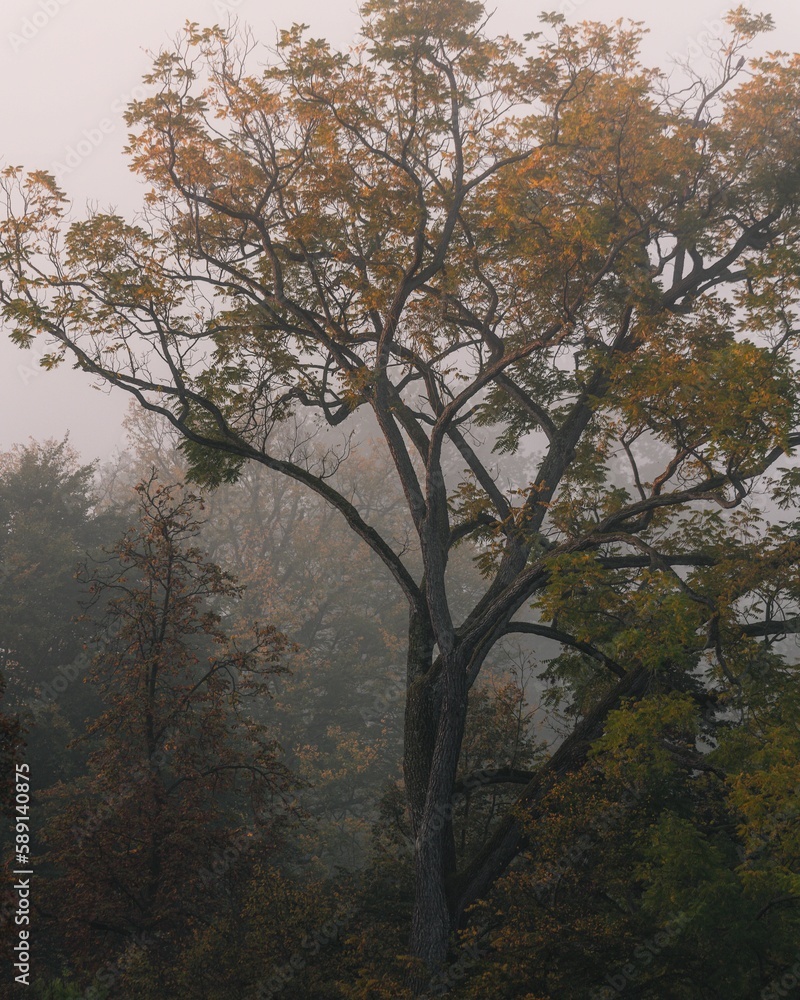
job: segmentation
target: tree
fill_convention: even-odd
[[[193,543],[198,531],[197,498],[151,480],[138,486],[139,519],[104,561],[86,571],[104,644],[92,661],[89,677],[103,700],[103,711],[79,739],[89,745],[86,773],[69,782],[60,782],[45,794],[52,808],[45,835],[49,849],[44,862],[55,867],[48,888],[74,964],[97,972],[98,957],[117,954],[132,943],[167,956],[181,936],[203,922],[205,910],[217,902],[230,851],[241,854],[250,838],[262,849],[276,841],[292,781],[272,735],[242,712],[246,698],[266,698],[268,680],[279,668],[286,639],[273,628],[254,625],[232,637],[221,627],[221,612],[242,593],[232,578],[206,559]],[[162,976],[167,967],[154,961]]]
[[[270,726],[284,749],[290,767],[306,780],[298,795],[309,821],[298,837],[298,847],[331,871],[334,865],[362,866],[369,848],[371,828],[387,783],[397,781],[402,744],[405,615],[391,580],[379,559],[367,546],[337,531],[338,513],[317,496],[257,465],[250,465],[232,484],[223,484],[205,497],[205,521],[200,535],[212,558],[247,586],[234,617],[271,621],[294,642],[294,649],[267,705],[251,705],[255,716]],[[384,536],[402,541],[407,532],[402,493],[392,479],[390,457],[371,439],[369,426],[351,429],[347,460],[336,473],[336,488],[358,497],[359,509]],[[178,449],[179,439],[152,414],[135,409],[126,422],[131,448],[104,474],[112,496],[121,499],[132,484],[154,466],[161,476],[185,477],[185,460]],[[467,610],[482,591],[482,579],[474,562],[475,548],[467,541],[453,554],[449,567],[452,598]],[[323,461],[327,447],[322,434],[310,424],[282,427],[285,443]],[[473,724],[511,707],[503,688],[483,692]],[[501,676],[514,667],[505,651],[497,649],[491,665],[493,675]],[[504,748],[503,764],[510,763],[514,740]],[[477,757],[462,751],[462,769]],[[498,790],[477,799],[493,802]],[[516,726],[519,739],[525,735],[525,724]],[[489,765],[475,762],[473,771]]]
[[[82,682],[89,664],[83,648],[88,636],[85,624],[80,621],[81,586],[75,577],[79,562],[93,549],[111,536],[115,517],[108,511],[100,513],[93,483],[94,465],[81,464],[66,438],[62,441],[32,442],[0,454],[0,676],[4,677],[6,711],[21,724],[25,735],[24,756],[34,778],[34,794],[81,766],[77,755],[66,750],[70,737],[97,709],[97,703]]]
[[[0,456],[0,559],[4,568],[0,582],[0,666],[9,676],[9,697],[20,711],[38,699],[51,701],[60,693],[51,689],[57,670],[70,664],[80,653],[84,636],[78,617],[80,586],[75,579],[76,567],[99,537],[109,530],[109,517],[98,517],[93,487],[94,466],[80,464],[67,439],[19,446]]]
[[[542,802],[543,817],[530,825],[527,858],[502,880],[490,904],[481,905],[473,923],[483,931],[483,962],[471,981],[454,992],[458,998],[578,996],[606,1000],[624,993],[654,1000],[666,996],[677,999],[770,997],[769,983],[779,983],[796,960],[799,929],[796,778],[789,777],[800,749],[796,697],[783,689],[783,704],[757,710],[721,736],[717,749],[688,766],[698,740],[708,733],[695,698],[676,692],[655,695],[612,712],[586,763],[552,788]],[[780,732],[772,728],[781,716]]]
[[[54,342],[47,366],[68,355],[85,371],[130,393],[181,431],[196,480],[212,485],[237,477],[245,461],[256,461],[325,498],[382,560],[409,605],[403,774],[415,843],[415,897],[410,950],[430,970],[443,966],[451,933],[521,850],[544,795],[583,763],[611,711],[655,688],[686,690],[705,705],[741,691],[747,670],[782,635],[797,631],[796,525],[766,518],[770,496],[795,503],[799,477],[777,465],[800,440],[796,386],[800,61],[784,54],[746,63],[745,46],[772,21],[736,8],[707,80],[695,75],[678,88],[637,60],[641,26],[570,25],[550,14],[528,45],[486,35],[484,7],[474,0],[366,0],[361,44],[343,54],[297,27],[282,33],[273,61],[260,73],[248,69],[249,39],[189,24],[184,38],[155,59],[150,96],[129,107],[132,166],[150,186],[137,223],[100,211],[68,224],[63,193],[47,173],[6,169],[7,214],[0,233],[3,316],[21,347],[41,334]],[[500,639],[519,632],[553,638],[566,650],[551,675],[574,694],[575,729],[530,779],[485,846],[459,868],[450,817],[471,688]],[[273,449],[273,429],[302,412],[340,428],[359,410],[371,411],[394,463],[421,562],[419,571],[336,484],[337,453],[316,464]],[[467,538],[479,543],[486,588],[465,615],[454,614],[447,567],[454,547]],[[481,426],[496,444],[498,459],[486,459],[475,441]],[[453,455],[464,472],[447,475]]]
[[[0,926],[4,957],[12,956],[18,928],[14,925],[15,902],[13,864],[16,814],[14,788],[14,763],[25,763],[30,778],[31,810],[38,813],[40,792],[59,779],[75,773],[82,764],[80,753],[66,749],[71,737],[97,710],[98,705],[82,682],[89,662],[84,653],[87,629],[79,620],[81,586],[74,577],[80,560],[109,534],[114,518],[98,512],[93,483],[94,466],[82,464],[66,438],[62,441],[32,442],[0,454],[0,757],[5,778],[0,803],[0,846],[4,858]],[[39,854],[39,831],[32,825],[31,855]],[[6,964],[9,981],[13,981],[13,959]]]
[[[205,519],[200,536],[211,557],[247,587],[233,613],[235,621],[264,620],[272,622],[293,641],[286,672],[272,681],[273,698],[262,704],[250,703],[250,713],[271,728],[284,749],[289,766],[305,780],[296,796],[308,815],[295,841],[300,854],[313,857],[329,871],[337,864],[362,865],[383,784],[398,776],[402,745],[403,610],[378,558],[364,544],[355,548],[337,529],[337,513],[303,487],[272,476],[264,467],[251,466],[232,484],[223,484],[205,498]],[[132,476],[136,479],[149,467],[184,476],[186,462],[174,433],[165,435],[157,417],[140,410],[127,421],[133,451],[120,457],[118,469],[105,472],[116,496],[123,495]],[[385,460],[363,442],[361,458],[352,455],[345,472],[363,502],[369,502],[382,530],[396,531],[403,498],[385,489],[390,470]],[[322,456],[325,449],[312,427],[294,429],[299,445]],[[477,576],[468,559],[462,559],[473,578]]]

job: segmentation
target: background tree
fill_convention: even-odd
[[[282,744],[292,770],[306,781],[296,795],[307,813],[296,841],[302,855],[330,876],[338,865],[361,867],[369,854],[372,828],[388,783],[396,791],[402,747],[406,614],[376,554],[337,530],[337,512],[312,493],[257,466],[249,466],[234,483],[223,483],[205,498],[205,515],[200,537],[212,557],[247,587],[232,613],[232,621],[270,620],[293,641],[287,672],[272,680],[272,700],[248,706],[254,717],[267,724]],[[524,700],[536,696],[531,683],[533,672],[517,649],[497,647],[488,666],[492,678],[481,691],[472,737],[483,752],[503,754],[493,765],[505,764],[529,737],[530,719]],[[391,480],[391,462],[367,427],[353,428],[347,442],[348,460],[335,472],[336,487],[352,496],[359,509],[383,534],[409,546],[408,559],[417,558],[404,516],[404,499]],[[132,411],[127,422],[131,447],[104,474],[105,491],[118,504],[128,499],[131,484],[155,467],[161,476],[183,477],[186,461],[178,449],[179,439],[145,411]],[[454,599],[465,609],[480,596],[484,585],[474,561],[476,550],[467,540],[456,552],[449,568]],[[313,424],[276,429],[291,446],[322,462],[331,445]],[[490,804],[501,791],[497,786],[485,800]]]
[[[7,214],[0,233],[3,314],[17,343],[52,337],[50,364],[69,353],[84,370],[126,390],[181,431],[195,478],[211,485],[235,477],[249,459],[301,483],[330,503],[385,564],[409,606],[403,776],[416,847],[411,953],[431,970],[443,966],[451,933],[518,853],[546,795],[584,762],[610,711],[653,690],[686,690],[702,702],[742,686],[741,673],[772,636],[797,630],[794,531],[788,524],[765,533],[757,512],[772,471],[798,441],[796,384],[800,67],[796,57],[779,55],[747,64],[743,49],[771,20],[736,8],[713,77],[670,90],[664,76],[638,62],[639,26],[568,25],[552,14],[531,47],[485,35],[481,3],[367,0],[360,44],[346,55],[294,28],[282,34],[272,63],[256,74],[226,31],[189,26],[183,40],[157,58],[148,81],[154,92],[130,108],[132,166],[150,185],[143,215],[135,224],[99,211],[68,225],[63,196],[49,175],[6,169]],[[450,817],[471,689],[496,643],[519,631],[553,638],[571,652],[555,669],[582,676],[576,728],[531,779],[483,849],[459,868]],[[303,455],[273,451],[275,426],[304,410],[336,428],[362,408],[371,410],[393,461],[421,558],[418,570],[330,479],[342,455],[309,465]],[[452,549],[467,537],[481,543],[486,589],[465,615],[454,612],[448,569]],[[472,442],[478,425],[489,426],[504,460],[483,461]],[[448,476],[452,455],[466,472]]]
[[[107,599],[98,626],[105,639],[88,675],[103,701],[103,711],[79,739],[88,742],[87,774],[48,790],[51,815],[46,832],[47,862],[55,872],[48,880],[49,906],[67,945],[66,963],[94,973],[131,945],[152,953],[160,989],[169,991],[168,960],[177,940],[206,919],[204,912],[218,906],[231,845],[242,855],[250,838],[262,853],[277,840],[291,782],[273,736],[241,710],[248,697],[266,698],[268,678],[279,668],[286,639],[272,627],[255,626],[232,637],[221,628],[221,612],[242,590],[192,544],[198,531],[196,498],[151,480],[139,487],[139,522],[87,576],[95,601]]]
[[[82,463],[66,439],[18,446],[0,455],[0,753],[4,767],[4,789],[0,805],[0,848],[3,858],[0,928],[4,976],[13,972],[12,948],[17,941],[13,915],[16,908],[13,869],[14,808],[12,791],[14,758],[27,763],[31,773],[31,813],[36,816],[40,807],[39,793],[60,779],[75,775],[83,764],[81,752],[67,749],[70,740],[99,710],[98,702],[83,682],[89,664],[83,647],[88,638],[87,626],[79,621],[81,586],[75,576],[80,561],[112,534],[115,520],[111,512],[100,512],[93,481],[95,466]],[[36,857],[40,849],[39,830],[33,822],[31,850]]]
[[[66,706],[70,701],[70,691],[53,689],[53,680],[81,654],[86,630],[78,620],[81,586],[75,576],[80,560],[110,536],[115,526],[110,512],[100,513],[94,482],[95,466],[81,463],[66,439],[19,446],[0,456],[0,541],[3,572],[0,582],[0,645],[3,671],[8,675],[8,700],[15,709],[32,712],[56,701]]]

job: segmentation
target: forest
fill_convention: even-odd
[[[679,77],[643,63],[641,22],[576,22],[551,12],[524,39],[492,34],[491,12],[478,0],[363,0],[360,37],[344,52],[297,24],[280,32],[267,60],[247,29],[188,23],[173,47],[161,50],[126,112],[129,165],[142,184],[137,216],[75,205],[48,170],[0,167],[0,317],[3,333],[47,370],[66,365],[129,401],[125,449],[105,461],[86,459],[63,437],[20,442],[0,455],[0,981],[5,995],[50,1000],[604,1000],[766,1000],[800,995],[800,328],[800,54],[752,54],[773,18],[737,6],[702,71],[686,62]]]

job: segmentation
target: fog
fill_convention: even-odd
[[[290,5],[242,0],[142,0],[134,5],[95,0],[6,0],[0,11],[0,91],[2,95],[2,134],[0,163],[54,171],[73,201],[76,216],[88,200],[130,215],[138,206],[142,189],[128,171],[124,150],[126,138],[123,111],[149,67],[152,53],[167,45],[187,19],[205,26],[234,18],[251,27],[255,38],[265,47],[274,41],[277,29],[297,21],[309,24],[315,37],[323,36],[342,47],[355,38],[358,22],[357,4],[349,0],[296,0]],[[21,352],[0,334],[0,448],[30,438],[63,437],[65,430],[85,458],[106,458],[125,443],[121,423],[128,404],[127,395],[93,387],[91,379],[67,366],[49,373],[36,365],[44,346]],[[675,0],[668,4],[623,0],[555,0],[544,7],[562,11],[569,20],[612,20],[619,17],[643,20],[651,30],[644,47],[645,59],[665,68],[676,58],[702,62],[703,41],[716,31],[727,7],[713,0]],[[753,8],[773,15],[778,29],[764,41],[763,48],[800,49],[800,8],[792,3],[770,0]],[[497,0],[493,22],[495,29],[519,37],[537,27],[538,6],[522,0]]]
[[[496,143],[542,135],[542,147],[481,168],[419,79],[419,64],[445,89],[453,69],[417,45],[420,20],[442,0],[379,0],[392,75],[375,125],[356,68],[346,82],[356,96],[326,122],[319,92],[298,90],[297,134],[311,136],[306,164],[285,155],[280,122],[266,121],[259,180],[237,172],[233,184],[283,200],[252,254],[248,220],[220,176],[230,162],[190,145],[186,164],[145,143],[135,148],[195,201],[233,219],[220,240],[215,218],[176,228],[177,250],[164,267],[157,241],[116,241],[113,221],[70,243],[67,285],[88,287],[100,309],[68,303],[86,367],[113,355],[155,410],[175,405],[183,436],[130,397],[66,363],[48,372],[46,338],[21,351],[0,324],[0,765],[0,957],[0,967],[40,1000],[231,1000],[537,997],[635,996],[750,1000],[800,982],[797,838],[800,701],[798,544],[800,401],[794,274],[800,240],[797,116],[800,56],[774,88],[769,63],[716,128],[705,100],[691,130],[661,114],[661,92],[637,88],[625,45],[572,53],[564,40],[565,90],[545,82],[542,103],[553,99],[552,136],[514,120]],[[254,77],[281,29],[300,22],[341,50],[358,40],[358,0],[140,0],[8,0],[0,12],[1,168],[49,171],[70,197],[69,219],[104,211],[135,220],[146,189],[127,169],[125,107],[149,93],[142,78],[185,27],[237,22],[251,40]],[[694,114],[701,87],[726,31],[719,0],[541,0],[571,21],[646,23],[642,63],[670,74],[663,97]],[[477,41],[443,30],[444,60],[457,48],[467,84],[453,103],[468,123],[461,136],[484,136],[505,110],[483,62],[485,34],[533,35],[540,24],[530,0],[500,0]],[[2,299],[24,331],[37,261],[20,263],[6,224],[0,249]],[[778,27],[750,53],[800,50],[800,5],[762,0]],[[219,349],[194,394],[181,387],[207,316]],[[416,261],[398,295],[394,246],[412,236]],[[180,302],[148,289],[152,273],[189,287]],[[195,288],[221,287],[233,307],[214,312]],[[402,135],[385,150],[372,136],[390,119]],[[28,212],[38,238],[50,232],[48,214]],[[118,299],[130,306],[132,325],[115,324]],[[272,252],[272,276],[246,271]],[[180,269],[206,257],[213,277]]]

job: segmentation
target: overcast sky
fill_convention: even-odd
[[[278,29],[299,21],[310,24],[313,33],[345,48],[354,38],[358,27],[357,0],[226,0],[141,0],[125,4],[107,0],[4,0],[0,12],[0,88],[2,115],[0,163],[59,171],[62,184],[79,207],[89,199],[129,214],[136,209],[141,190],[128,173],[124,154],[125,128],[121,113],[150,64],[150,54],[169,42],[187,19],[203,25],[226,22],[230,13],[252,27],[255,38],[269,45]],[[36,367],[36,351],[22,351],[11,345],[5,332],[0,331],[0,449],[31,438],[62,437],[66,429],[85,458],[107,457],[124,442],[120,422],[127,406],[127,394],[95,390],[87,377],[66,367],[50,373]],[[731,5],[712,0],[543,0],[495,0],[494,28],[518,37],[537,27],[538,10],[561,10],[571,21],[633,18],[645,21],[651,30],[644,52],[647,60],[666,69],[671,58],[693,53]],[[773,14],[778,29],[765,40],[766,48],[800,51],[800,6],[793,0],[762,0],[750,9]]]

